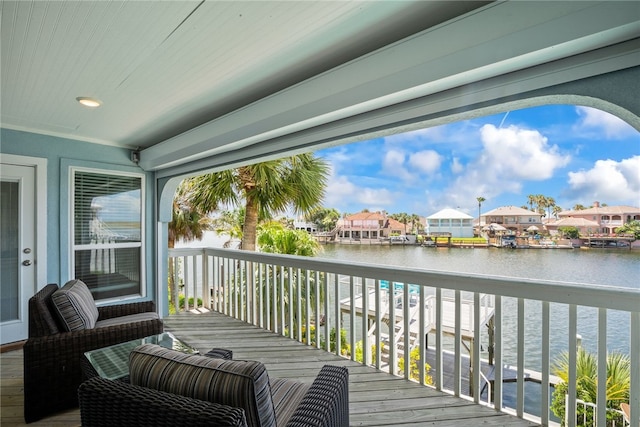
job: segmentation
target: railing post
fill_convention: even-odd
[[[540,410],[541,414],[541,424],[545,426],[549,425],[549,409],[550,367],[550,338],[549,334],[550,330],[550,305],[548,301],[542,301],[542,336],[541,361],[542,369],[541,392],[541,406]]]
[[[426,384],[426,377],[425,366],[427,358],[427,344],[426,335],[427,333],[425,325],[426,321],[425,315],[426,303],[426,297],[425,299],[426,289],[422,284],[419,289],[419,301],[418,303],[420,308],[419,312],[419,331],[418,344],[420,349],[419,366],[419,381],[422,385]]]
[[[576,366],[577,356],[577,308],[575,304],[569,304],[569,351],[568,394],[568,402],[565,408],[565,413],[567,413],[567,427],[576,427],[576,404],[577,382],[577,370]]]
[[[503,397],[503,381],[503,344],[502,340],[503,336],[502,329],[503,329],[502,318],[502,297],[496,294],[495,299],[494,326],[494,338],[495,342],[494,351],[495,360],[493,396],[494,408],[498,411],[502,411]]]
[[[461,332],[461,322],[462,318],[461,313],[461,290],[455,290],[455,325],[454,360],[454,395],[459,397],[461,393],[461,339],[462,341]]]
[[[525,307],[523,298],[518,298],[517,305],[517,364],[517,395],[516,412],[518,417],[522,418],[524,413],[524,369],[525,357],[524,359],[525,339]]]
[[[338,275],[331,275],[334,279],[334,313],[335,319],[334,323],[336,339],[335,349],[337,355],[341,355],[342,351],[341,349],[343,344],[341,338],[342,322],[340,306],[340,300],[341,300],[339,279]]]
[[[607,314],[606,309],[600,308],[598,311],[598,350],[597,354],[598,362],[598,379],[607,379],[607,373]],[[597,383],[597,396],[596,401],[597,405],[594,417],[597,420],[596,425],[606,426],[606,410],[607,406],[606,391],[607,381],[598,380]]]
[[[174,278],[173,294],[174,298],[173,298],[175,306],[174,308],[176,312],[180,312],[179,299],[179,271],[178,273],[179,265],[179,257],[173,257],[174,269],[174,275],[173,280]]]
[[[350,310],[349,314],[350,332],[349,336],[351,351],[351,360],[354,361],[356,360],[355,353],[356,355],[356,325],[355,327],[356,319],[356,314],[355,291],[355,281],[354,276],[350,276],[349,281]],[[362,311],[362,322],[366,324],[366,308],[363,304]],[[366,362],[363,358],[363,363],[367,364]]]
[[[388,372],[395,376],[397,372],[397,348],[395,336],[396,332],[395,309],[396,304],[395,291],[395,283],[391,280],[388,279],[389,286],[387,291],[389,296],[388,302],[389,318],[389,347],[388,351],[389,357],[389,367]]]
[[[311,346],[311,312],[310,289],[310,271],[306,269],[305,274],[305,309],[306,311],[305,316],[305,320],[306,344]]]
[[[435,357],[436,373],[435,384],[437,390],[443,390],[443,364],[442,351],[443,347],[442,336],[442,288],[438,287],[436,290],[436,305],[435,309],[436,341]]]
[[[472,385],[471,389],[475,404],[480,402],[480,378],[481,370],[480,347],[480,335],[481,327],[480,323],[481,315],[480,295],[476,292],[474,294],[474,323],[473,321],[474,340],[472,348],[473,350],[471,365],[472,369],[472,375],[470,375],[470,381]]]
[[[629,401],[630,409],[630,427],[640,427],[640,311],[631,312],[630,339],[631,368],[630,391],[630,397]]]
[[[209,288],[209,267],[208,269],[209,263],[209,257],[207,254],[205,249],[203,249],[202,254],[202,285],[201,290],[203,297],[203,307],[210,309],[211,299]]]
[[[361,277],[362,307],[363,307],[362,318],[362,340],[363,346],[362,350],[363,358],[363,363],[366,365],[371,365],[372,360],[369,339],[369,290],[366,281],[366,277]]]

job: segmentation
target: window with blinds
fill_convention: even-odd
[[[142,294],[142,273],[144,221],[143,202],[144,176],[124,173],[74,170],[72,174],[73,225],[72,260],[75,277],[86,283],[96,300],[117,298]]]

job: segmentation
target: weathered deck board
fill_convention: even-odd
[[[24,402],[23,393],[24,389],[23,374],[23,353],[21,349],[0,354],[0,425],[3,427],[11,427],[26,426],[24,419]],[[31,426],[44,426],[59,427],[80,426],[80,414],[78,409],[61,412],[55,415],[27,425]]]
[[[234,359],[258,360],[265,363],[270,376],[295,378],[310,382],[324,364],[334,364],[348,367],[350,374],[350,423],[354,426],[454,426],[533,426],[537,424],[502,413],[403,379],[294,341],[279,335],[217,313],[212,312],[203,314],[180,314],[166,319],[166,328],[187,343],[205,352],[214,347],[233,349]]]
[[[311,382],[324,363],[347,366],[350,372],[350,425],[355,426],[393,426],[397,427],[436,426],[533,426],[538,425],[470,402],[403,379],[299,343],[240,321],[216,313],[196,314],[182,314],[165,319],[166,328],[187,343],[204,352],[214,347],[222,347],[234,350],[234,359],[249,359],[262,361],[267,367],[269,374],[274,377],[289,377]],[[1,406],[0,425],[12,427],[25,426],[23,415],[23,376],[22,350],[0,354],[1,382]],[[79,410],[71,410],[54,415],[28,426],[80,426]]]

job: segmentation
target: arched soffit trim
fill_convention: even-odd
[[[367,117],[347,119],[320,127],[264,142],[244,149],[225,153],[176,167],[164,172],[183,178],[197,174],[222,170],[305,152],[407,132],[510,111],[546,105],[558,104],[593,107],[616,115],[640,132],[640,97],[636,88],[640,77],[640,66],[535,90],[475,103],[469,100],[469,104],[447,109],[433,109],[425,114],[425,110],[442,99],[460,98],[474,90],[470,87],[460,87],[441,94],[437,97],[431,96],[381,110]]]
[[[161,179],[157,180],[157,187],[158,203],[157,207],[158,211],[158,221],[164,223],[168,223],[172,220],[173,206],[173,201],[176,190],[183,178],[181,177],[175,177],[167,179]]]
[[[627,109],[605,100],[589,96],[570,94],[554,94],[533,96],[457,113],[424,122],[413,123],[405,126],[388,129],[383,132],[371,133],[347,140],[336,141],[326,144],[319,144],[303,150],[296,149],[260,158],[241,160],[230,164],[191,172],[174,178],[160,180],[158,187],[160,196],[158,205],[160,222],[170,222],[172,213],[172,203],[177,187],[183,179],[199,174],[218,171],[304,152],[314,151],[331,146],[346,144],[369,139],[447,124],[464,120],[468,120],[511,111],[538,107],[546,105],[570,105],[592,107],[615,115],[628,123],[640,132],[640,117]]]

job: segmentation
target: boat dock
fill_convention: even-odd
[[[350,316],[351,310],[355,311],[355,315],[367,324],[368,342],[375,342],[374,336],[379,333],[382,340],[389,344],[383,349],[382,362],[386,362],[388,358],[387,350],[390,344],[398,349],[398,357],[403,357],[405,350],[403,345],[405,334],[409,334],[410,351],[422,342],[427,347],[428,335],[437,332],[436,305],[436,294],[426,294],[422,317],[420,313],[420,286],[409,284],[408,314],[410,318],[405,322],[404,284],[394,282],[391,287],[388,281],[367,279],[366,295],[360,292],[354,296],[353,301],[350,296],[339,301],[341,316]],[[468,350],[472,348],[475,333],[474,322],[475,310],[474,301],[462,298],[460,302],[460,337]],[[456,301],[454,295],[443,295],[441,301],[442,306],[440,327],[444,336],[455,337]],[[494,301],[492,295],[482,294],[480,298],[480,325],[486,326],[489,331],[489,346],[493,347],[493,331]],[[420,318],[425,322],[425,339],[420,339]],[[394,343],[389,343],[389,331],[393,322],[394,326]],[[357,283],[356,287],[362,290],[361,283]],[[404,329],[408,323],[409,331]],[[393,298],[393,303],[388,299]],[[381,331],[375,331],[379,327]],[[427,288],[422,288],[427,292]]]

